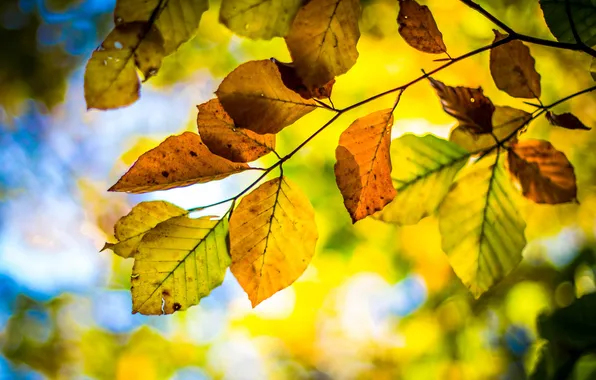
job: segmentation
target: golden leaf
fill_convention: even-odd
[[[446,53],[446,47],[443,41],[442,34],[439,30],[432,14],[428,7],[420,4],[413,0],[399,0],[400,9],[398,15],[399,33],[409,45],[423,52],[434,54]]]
[[[283,37],[287,34],[298,11],[302,4],[302,0],[222,0],[219,17],[221,23],[225,25],[236,34],[254,39],[264,39],[268,40],[274,37]]]

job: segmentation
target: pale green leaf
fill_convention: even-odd
[[[392,180],[398,195],[381,211],[373,215],[376,219],[401,225],[417,224],[421,219],[434,213],[446,194],[456,174],[465,164],[470,156],[469,152],[455,144],[432,135],[418,136],[407,134],[392,141],[391,151],[392,171]]]
[[[439,226],[442,238],[442,248],[448,256],[450,263],[456,274],[470,291],[477,298],[496,284],[514,269],[522,259],[522,251],[526,244],[524,233],[525,223],[516,207],[517,193],[512,185],[502,159],[503,154],[499,149],[496,154],[486,156],[462,171],[457,181],[453,183],[447,195],[438,210]]]
[[[225,25],[236,34],[254,39],[270,39],[274,37],[284,37],[289,31],[295,16],[302,4],[302,0],[223,0],[221,5],[219,18],[221,23]]]
[[[131,276],[131,290],[133,302],[133,312],[148,315],[171,314],[179,310],[184,310],[191,306],[196,305],[214,289],[222,283],[227,269],[231,262],[227,247],[228,223],[226,216],[218,221],[208,216],[197,219],[180,216],[159,224],[144,236],[139,246]]]

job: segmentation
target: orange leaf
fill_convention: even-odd
[[[413,0],[399,0],[400,8],[397,21],[399,25],[399,33],[409,45],[420,51],[433,54],[446,53],[446,47],[443,41],[442,34],[439,30],[432,14],[428,7],[420,4]]]
[[[275,135],[271,134],[260,135],[247,129],[240,128],[236,128],[233,121],[230,116],[226,113],[218,99],[213,99],[198,106],[199,113],[197,119],[198,130],[202,140],[211,152],[234,162],[248,162],[253,161],[267,154],[275,149]]]
[[[550,142],[542,140],[523,140],[513,144],[509,150],[508,159],[509,171],[519,182],[523,195],[537,203],[558,204],[575,200],[577,191],[574,168],[563,153],[555,149]]]
[[[396,191],[393,186],[391,178],[391,163],[390,159],[391,127],[393,123],[392,109],[387,109],[370,114],[353,122],[340,136],[339,145],[336,150],[336,160],[335,169],[336,181],[344,199],[345,206],[351,216],[354,223],[359,220],[380,210],[396,196]]]
[[[235,173],[250,169],[249,165],[242,163],[235,163],[211,153],[198,135],[190,132],[186,132],[177,136],[170,136],[157,147],[143,154],[128,171],[109,191],[115,191],[135,193],[141,193],[174,188],[221,179]]]
[[[316,103],[312,100],[305,99],[295,92],[287,88],[282,81],[280,72],[276,64],[270,60],[262,60],[258,61],[250,61],[239,66],[226,77],[220,85],[216,94],[224,108],[238,127],[249,129],[260,134],[277,133],[287,126],[292,124],[303,116],[315,109]]]

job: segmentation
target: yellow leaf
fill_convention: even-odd
[[[165,54],[163,46],[164,42],[160,33],[154,28],[150,28],[146,23],[136,22],[117,26],[106,38],[99,48],[95,50],[87,65],[85,73],[85,97],[88,108],[111,109],[126,106],[136,101],[139,97],[140,83],[136,70],[137,65],[146,78],[156,73]]]
[[[186,210],[168,202],[162,201],[148,201],[137,204],[126,216],[120,218],[114,227],[114,234],[119,243],[106,243],[102,250],[110,249],[116,254],[124,258],[132,257],[136,254],[138,246],[144,235],[158,224],[171,218],[187,214]]]
[[[393,141],[391,146],[392,180],[398,195],[382,210],[373,216],[377,219],[401,225],[416,224],[423,218],[434,213],[447,193],[456,174],[466,163],[470,156],[469,152],[455,144],[438,138],[432,135],[418,136],[407,134]]]
[[[573,167],[564,154],[554,148],[550,142],[542,140],[523,140],[511,145],[508,156],[509,171],[519,182],[523,195],[537,203],[557,204],[574,201],[577,194],[576,179]]]
[[[236,128],[234,122],[221,105],[218,99],[213,99],[198,106],[198,114],[197,121],[198,129],[201,139],[211,152],[234,162],[248,162],[253,161],[265,155],[275,149],[276,136],[272,134],[268,134],[260,135],[250,130],[242,128]]]
[[[390,157],[391,129],[393,122],[392,108],[370,114],[353,122],[340,136],[339,144],[336,150],[336,158],[335,171],[336,181],[344,199],[345,206],[351,216],[354,223],[359,220],[380,210],[394,198],[396,193],[391,180],[391,162]]]
[[[540,75],[535,68],[535,61],[530,52],[529,48],[520,41],[512,41],[505,44],[491,49],[490,54],[490,72],[497,87],[501,90],[506,92],[513,97],[522,98],[539,98],[541,94]],[[501,40],[507,36],[494,29],[495,37],[494,42]]]
[[[248,295],[253,307],[274,294],[292,284],[305,270],[313,257],[318,236],[314,215],[314,210],[307,197],[284,176],[264,183],[245,197],[233,212],[230,223],[230,245],[232,261],[230,269]]]
[[[218,221],[208,216],[197,219],[180,216],[168,220],[159,224],[144,236],[138,248],[131,276],[131,290],[133,302],[133,312],[149,315],[171,314],[197,304],[215,288],[223,282],[226,270],[230,263],[226,240],[228,232],[228,224],[226,216]]]
[[[187,186],[198,183],[203,183],[224,178],[235,173],[251,169],[248,165],[241,163],[235,163],[210,152],[198,135],[190,132],[186,132],[180,135],[169,137],[157,147],[143,154],[128,171],[109,191],[115,191],[135,193],[141,193]]]
[[[447,195],[438,210],[439,226],[442,238],[442,248],[448,256],[450,263],[456,274],[476,298],[491,288],[513,270],[522,259],[522,251],[526,244],[524,233],[525,223],[517,209],[514,201],[517,195],[504,167],[501,153],[499,149],[496,154],[488,155],[463,170],[458,180],[453,183]]]
[[[284,37],[288,32],[295,16],[302,4],[302,0],[223,0],[221,5],[219,18],[221,23],[225,25],[236,34],[254,39],[264,39],[268,40],[274,37]]]
[[[506,106],[496,106],[492,116],[493,134],[500,142],[507,138],[511,137],[506,146],[517,139],[517,133],[524,128],[531,119],[532,115],[525,111]],[[496,145],[495,138],[490,134],[476,134],[473,130],[467,129],[461,126],[457,126],[450,134],[449,140],[459,145],[470,152],[477,153],[490,148]]]
[[[165,53],[168,55],[175,51],[181,44],[189,40],[197,31],[202,14],[208,9],[208,0],[117,0],[114,15],[114,19],[117,26],[123,23],[139,21],[147,22],[151,26],[155,26],[162,34],[164,41]]]
[[[400,10],[398,15],[399,33],[409,45],[423,52],[434,54],[446,53],[446,47],[443,41],[442,34],[439,30],[432,14],[428,7],[420,4],[413,0],[399,0]]]
[[[260,134],[276,133],[316,108],[316,103],[312,100],[305,99],[295,92],[289,89],[284,84],[277,66],[272,60],[248,61],[239,66],[224,79],[217,90],[216,94],[224,108],[234,121],[236,126],[248,129]]]
[[[355,64],[358,57],[357,45],[360,35],[358,23],[361,13],[360,2],[356,0],[310,0],[298,13],[286,39],[287,45],[299,75],[307,87],[311,89],[323,86],[337,76],[345,73]]]

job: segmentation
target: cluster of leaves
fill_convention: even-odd
[[[255,306],[298,279],[313,257],[318,236],[312,205],[299,189],[283,174],[283,164],[317,134],[344,113],[377,98],[373,97],[341,110],[322,101],[330,97],[335,77],[348,71],[358,58],[360,3],[356,0],[312,0],[304,5],[299,1],[223,1],[220,20],[236,33],[254,38],[284,37],[294,62],[287,64],[274,59],[245,62],[228,75],[216,91],[217,98],[198,106],[197,131],[169,137],[154,149],[143,154],[110,191],[142,193],[217,180],[246,170],[264,170],[258,180],[231,200],[231,206],[224,217],[190,218],[190,213],[199,209],[186,210],[162,201],[142,202],[115,225],[116,242],[105,246],[124,258],[133,257],[132,283],[133,313],[168,314],[195,305],[222,281],[228,266]],[[551,113],[551,107],[596,87],[589,88],[545,107],[540,101],[541,85],[534,58],[517,34],[506,35],[496,31],[492,45],[452,59],[430,10],[413,0],[399,0],[399,33],[409,45],[422,52],[448,55],[443,66],[385,94],[398,93],[393,107],[356,119],[341,135],[336,151],[335,177],[346,208],[354,223],[368,216],[400,225],[413,224],[430,215],[437,213],[443,248],[456,274],[477,298],[518,266],[525,246],[525,223],[517,208],[518,193],[537,203],[559,204],[576,200],[575,170],[563,153],[546,140],[517,140],[532,120],[545,113],[553,125],[570,129],[588,129],[575,115]],[[195,0],[149,1],[152,6],[132,7],[129,0],[120,0],[116,8],[117,25],[88,63],[86,81],[88,106],[110,109],[136,100],[139,86],[135,65],[148,78],[156,69],[160,60],[144,54],[161,46],[162,58],[187,39],[196,27],[205,3]],[[459,122],[449,140],[408,134],[391,141],[393,115],[404,91],[411,85],[427,77],[436,91],[444,110]],[[480,88],[451,87],[429,75],[471,55],[490,49],[490,71],[497,87],[515,98],[538,99],[533,113],[505,106],[495,106]],[[276,134],[316,108],[336,113],[333,118],[291,152],[281,158],[275,151]],[[280,160],[265,170],[247,164],[273,151]],[[195,16],[186,18],[186,30],[169,21],[194,4]],[[281,175],[252,188],[278,167]],[[284,17],[271,17],[271,11]],[[122,91],[122,85],[135,91]]]

